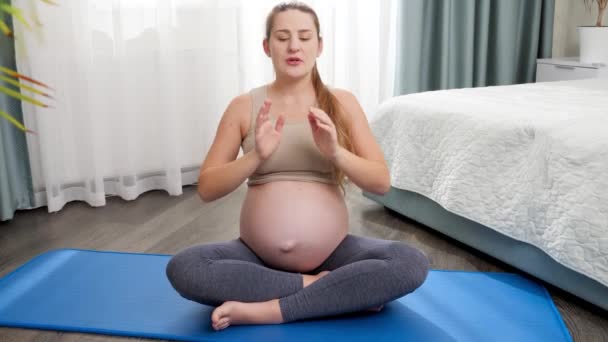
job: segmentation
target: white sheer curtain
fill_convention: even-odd
[[[195,183],[199,167],[214,137],[217,125],[229,101],[235,96],[274,79],[272,65],[261,49],[265,17],[277,1],[199,0],[64,0],[58,8],[41,3],[19,0],[14,3],[27,8],[34,5],[44,24],[43,37],[16,27],[26,46],[18,49],[18,69],[53,86],[55,99],[49,103],[54,107],[42,109],[24,105],[25,123],[39,134],[27,137],[38,206],[48,205],[49,211],[58,211],[69,201],[82,200],[93,206],[105,205],[105,196],[116,195],[131,201],[147,190],[161,189],[178,196],[183,185]],[[350,90],[356,95],[370,118],[381,101],[393,95],[395,61],[396,1],[306,0],[318,13],[326,46],[318,61],[320,73],[325,83]]]

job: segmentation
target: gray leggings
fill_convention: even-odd
[[[429,262],[423,253],[401,242],[384,240],[348,235],[325,261],[310,274],[316,274],[322,271],[332,271],[304,289],[302,274],[282,271],[271,268],[264,264],[242,240],[238,239],[227,242],[193,246],[181,251],[170,259],[166,270],[168,279],[179,294],[183,297],[206,305],[217,306],[226,301],[259,302],[278,299],[283,318],[285,322],[354,312],[377,307],[413,291],[423,283],[428,273]]]

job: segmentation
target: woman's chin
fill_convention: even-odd
[[[302,70],[284,70],[282,73],[286,79],[287,78],[297,80],[304,78],[310,73],[310,71]]]

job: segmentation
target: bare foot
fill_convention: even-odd
[[[221,330],[226,328],[231,325],[250,324],[275,324],[282,323],[283,319],[280,308],[278,298],[267,302],[246,303],[242,302],[230,301],[224,303],[218,307],[212,312],[211,319],[212,327],[216,330]]]
[[[303,286],[304,288],[311,285],[313,283],[324,276],[330,273],[330,271],[323,271],[315,275],[309,275],[303,274]]]

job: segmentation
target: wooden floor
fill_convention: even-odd
[[[160,191],[147,192],[137,200],[128,202],[117,198],[109,198],[106,207],[92,208],[85,203],[72,202],[58,213],[48,214],[45,208],[29,211],[19,211],[12,221],[0,223],[0,277],[39,254],[55,248],[75,248],[171,254],[193,244],[221,241],[237,237],[240,205],[246,190],[243,185],[235,192],[217,201],[205,204],[199,200],[194,187],[185,187],[183,196],[171,197]],[[350,211],[351,233],[387,239],[405,241],[424,251],[432,259],[432,268],[456,270],[519,272],[518,271],[391,211],[362,196],[359,190],[353,187],[348,189],[347,202]],[[575,341],[608,341],[608,317],[607,313],[546,284]],[[49,341],[124,341],[135,339],[99,335],[18,329],[0,328],[0,341],[38,342]]]

